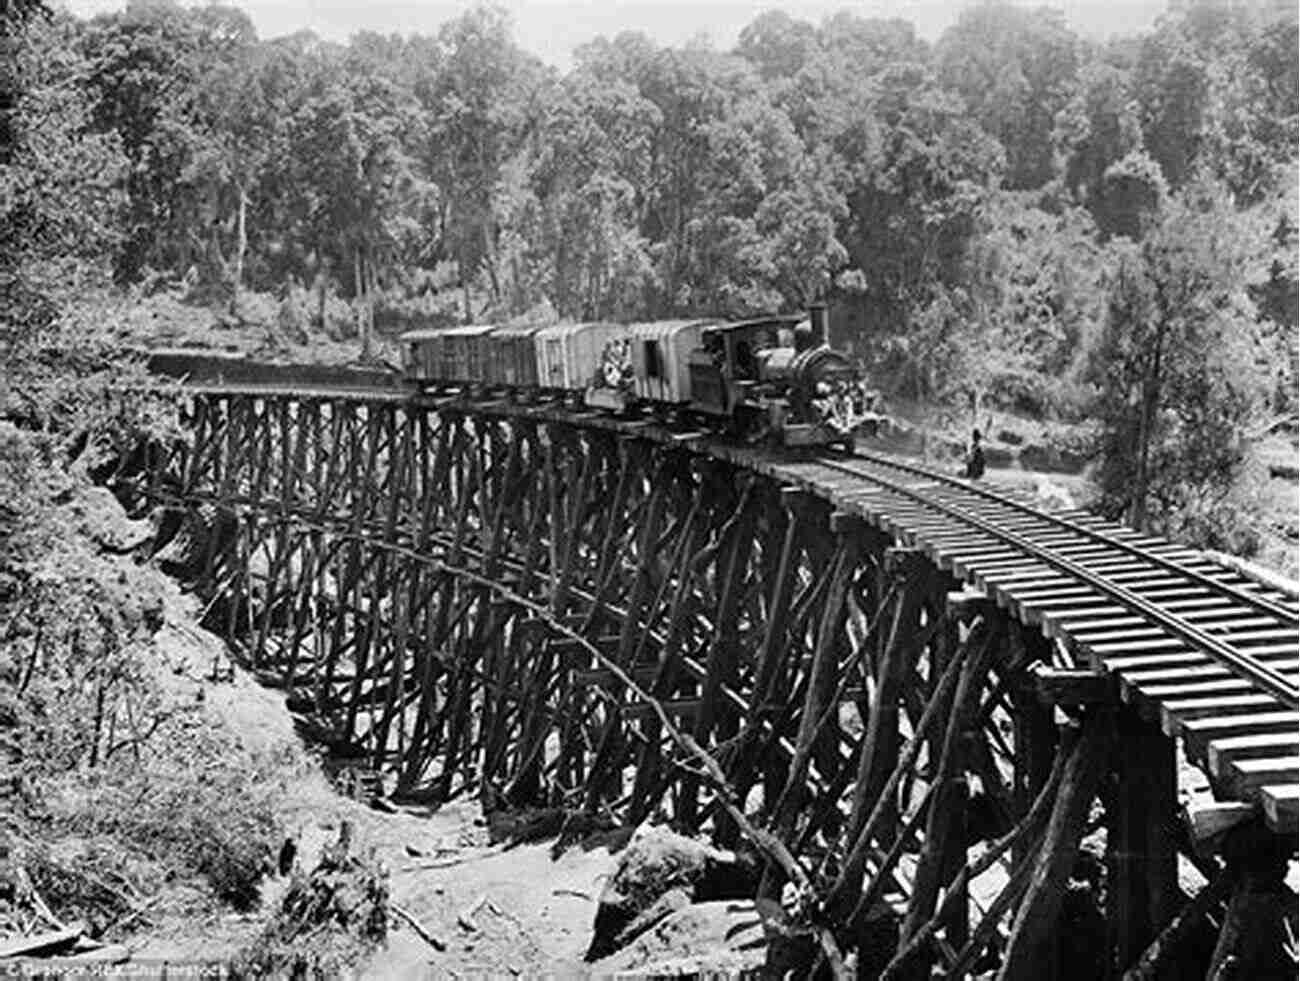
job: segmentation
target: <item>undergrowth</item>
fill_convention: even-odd
[[[124,935],[145,923],[162,890],[175,886],[200,907],[253,907],[270,858],[283,836],[273,809],[287,761],[247,750],[201,702],[201,687],[179,680],[158,638],[168,587],[161,574],[131,556],[106,549],[101,520],[134,527],[140,541],[148,537],[148,526],[131,520],[91,478],[141,437],[174,438],[175,428],[167,400],[118,399],[109,381],[129,379],[138,367],[113,355],[110,347],[79,342],[62,349],[50,344],[26,349],[20,362],[8,361],[0,417],[0,935],[50,927],[41,920],[84,921],[93,935]],[[113,512],[104,517],[103,497]]]

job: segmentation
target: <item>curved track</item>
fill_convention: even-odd
[[[997,546],[1004,546],[1008,555],[989,557],[992,564],[1024,557],[1043,563],[1087,588],[1113,599],[1119,606],[1182,641],[1258,689],[1272,695],[1292,710],[1300,706],[1296,672],[1282,673],[1271,662],[1240,651],[1231,643],[1235,623],[1262,626],[1248,612],[1262,613],[1278,630],[1294,633],[1300,625],[1300,611],[1277,594],[1238,581],[1229,573],[1210,575],[1164,551],[1168,543],[1134,536],[1083,517],[1045,512],[1011,496],[919,466],[875,454],[858,453],[851,464],[836,460],[822,460],[822,464],[870,483],[940,516],[967,526]],[[1179,606],[1172,608],[1093,569],[1130,556],[1160,576],[1167,574],[1179,584],[1228,601],[1239,611],[1226,618],[1217,613],[1214,627],[1203,628],[1201,618]],[[888,477],[891,472],[924,479],[929,486],[920,489]]]

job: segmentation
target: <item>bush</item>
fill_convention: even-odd
[[[233,978],[260,978],[329,979],[341,976],[372,948],[383,942],[387,933],[389,891],[387,871],[371,857],[363,858],[353,852],[350,823],[342,822],[338,843],[324,849],[320,862],[310,873],[296,872],[276,914],[261,936],[230,965]]]
[[[254,905],[271,850],[282,839],[273,808],[284,760],[258,757],[241,747],[194,698],[193,687],[177,681],[153,637],[162,623],[167,584],[160,574],[122,555],[101,554],[94,540],[96,521],[126,520],[109,495],[92,493],[86,467],[140,434],[142,426],[130,409],[101,396],[88,353],[81,350],[39,363],[25,375],[52,379],[15,400],[24,422],[41,421],[37,432],[0,419],[0,669],[0,853],[0,883],[28,881],[61,919],[85,919],[97,933],[121,921],[168,882],[198,884],[215,900],[244,910]],[[0,887],[0,916],[6,904]]]

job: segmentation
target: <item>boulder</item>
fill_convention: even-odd
[[[149,521],[129,519],[121,504],[106,487],[94,486],[85,489],[78,496],[72,506],[82,530],[97,544],[106,551],[117,553],[129,552],[143,545],[152,538],[153,529]]]
[[[688,905],[665,917],[627,946],[594,966],[599,976],[632,974],[657,978],[710,975],[738,976],[762,969],[766,958],[766,941],[760,917],[752,901],[707,901]]]
[[[757,861],[751,856],[714,848],[706,843],[683,836],[661,826],[643,825],[633,834],[599,900],[591,943],[585,959],[591,961],[606,957],[636,937],[637,931],[630,929],[640,916],[643,931],[659,921],[648,913],[661,899],[676,889],[690,902],[744,898],[754,895],[760,870]],[[666,900],[661,910],[670,909],[676,900]]]
[[[614,950],[622,949],[653,927],[670,916],[691,905],[691,898],[685,890],[675,887],[662,895],[624,927],[614,939]]]

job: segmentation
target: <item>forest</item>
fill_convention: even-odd
[[[988,406],[1087,427],[1102,512],[1206,546],[1252,553],[1250,444],[1295,422],[1297,373],[1297,21],[1207,5],[1161,19],[1150,33],[1098,42],[1073,34],[1060,11],[992,2],[972,5],[932,44],[905,22],[840,13],[816,25],[775,10],[755,18],[725,52],[703,42],[668,48],[635,31],[585,44],[561,72],[521,48],[502,9],[473,7],[430,36],[362,33],[339,45],[305,33],[262,40],[239,8],[132,0],[123,11],[83,20],[22,0],[5,4],[0,75],[0,341],[9,370],[49,337],[96,320],[69,312],[96,289],[146,296],[166,290],[247,321],[269,300],[296,330],[354,338],[365,358],[383,337],[415,324],[744,315],[830,301],[835,342],[865,361],[884,392],[978,417]]]

